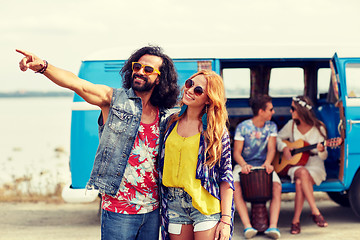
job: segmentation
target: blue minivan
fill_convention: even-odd
[[[182,86],[187,78],[200,69],[211,69],[222,76],[225,84],[229,117],[229,131],[232,137],[237,124],[252,116],[248,101],[251,96],[258,93],[266,93],[272,97],[275,113],[272,120],[276,123],[279,130],[291,118],[290,107],[293,95],[305,95],[312,98],[318,118],[324,122],[327,128],[329,138],[341,137],[344,143],[338,148],[328,149],[329,153],[328,158],[325,163],[328,178],[319,186],[314,186],[314,190],[326,192],[332,200],[343,206],[351,207],[355,214],[360,217],[360,149],[357,145],[360,141],[360,58],[339,58],[336,53],[333,57],[309,58],[300,57],[284,58],[235,58],[231,57],[180,58],[173,58],[179,77],[179,85]],[[71,184],[63,189],[63,198],[67,201],[91,201],[96,198],[97,192],[84,190],[90,175],[98,143],[98,133],[97,120],[101,110],[87,103],[79,96],[74,94],[71,127],[70,169],[71,173]],[[121,78],[119,72],[128,56],[123,59],[107,59],[83,60],[78,76],[96,84],[103,84],[116,88],[121,87]],[[295,192],[295,186],[286,179],[283,179],[282,188],[284,192]]]

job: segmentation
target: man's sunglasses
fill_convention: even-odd
[[[194,89],[194,94],[197,96],[199,96],[203,94],[204,92],[203,88],[200,86],[196,86]],[[194,86],[194,81],[191,79],[187,79],[185,82],[185,87],[188,88],[192,88],[190,87]]]
[[[132,69],[134,72],[138,72],[139,71],[143,68],[146,75],[150,75],[155,72],[159,75],[160,75],[160,71],[151,66],[147,65],[144,65],[138,62],[132,62]]]

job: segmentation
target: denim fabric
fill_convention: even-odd
[[[152,212],[144,214],[123,214],[111,212],[112,211],[102,210],[101,221],[101,239],[104,240],[159,240],[159,209]]]
[[[211,215],[205,215],[203,214],[193,207],[192,202],[192,198],[187,192],[180,188],[168,188],[167,196],[166,197],[168,201],[167,215],[168,215],[170,223],[187,224],[191,224],[195,225],[201,222],[210,221],[220,221],[220,213],[215,214]]]
[[[120,186],[130,153],[134,143],[140,124],[142,112],[142,103],[140,98],[136,96],[132,89],[113,89],[113,94],[107,121],[102,126],[101,115],[99,121],[99,146],[96,155],[90,179],[87,185],[88,190],[94,188],[99,190],[100,193],[105,193],[111,196],[115,196]],[[161,140],[165,129],[165,111],[160,109],[159,113],[160,121],[160,138]]]
[[[219,164],[217,164],[212,168],[210,168],[205,164],[206,160],[206,152],[205,154],[206,144],[203,134],[201,134],[199,146],[199,150],[197,166],[196,179],[200,179],[203,187],[211,194],[215,197],[220,200],[220,183],[224,181],[228,182],[231,188],[234,190],[234,184],[232,172],[231,151],[229,134],[225,129],[222,137],[223,151]],[[167,201],[168,201],[165,197],[161,197],[161,230],[162,234],[161,236],[163,240],[169,240],[168,227],[169,221],[168,217],[165,213],[167,212]],[[165,143],[160,145],[162,149],[158,164],[161,196],[166,196],[169,189],[162,184],[162,174],[163,170],[165,153],[164,149],[165,147]],[[174,122],[167,130],[164,136],[164,142],[166,142],[168,136],[175,126],[177,122]],[[231,215],[234,216],[235,207],[233,200],[232,205],[232,211]],[[233,232],[233,223],[232,221],[231,229],[231,233],[230,240]]]
[[[212,195],[216,198],[220,200],[220,182],[225,181],[229,183],[230,187],[234,190],[232,170],[231,149],[229,136],[228,131],[224,129],[222,140],[222,152],[220,160],[218,164],[211,168],[206,164],[206,152],[207,144],[203,132],[200,136],[200,141],[199,145],[197,166],[196,173],[196,179],[201,179],[201,185]],[[160,180],[162,181],[162,174],[164,165],[165,151],[165,144],[160,144],[161,152],[158,164]],[[166,142],[167,138],[176,125],[175,121],[167,130],[167,132],[165,133],[163,142]]]

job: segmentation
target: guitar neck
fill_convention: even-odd
[[[291,150],[291,155],[293,155],[307,151],[311,150],[317,147],[317,144],[311,144],[313,145],[309,145],[301,148]],[[323,142],[322,144],[324,144]]]

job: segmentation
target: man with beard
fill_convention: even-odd
[[[162,52],[161,47],[147,46],[135,51],[126,62],[120,72],[123,78],[123,87],[119,89],[114,89],[108,86],[94,84],[79,78],[73,73],[60,69],[39,58],[33,54],[22,50],[16,50],[25,56],[20,62],[20,70],[25,71],[29,68],[34,71],[43,74],[57,85],[74,91],[86,101],[101,108],[101,113],[99,117],[99,146],[95,158],[93,169],[87,187],[98,189],[102,196],[101,239],[151,239],[158,240],[159,234],[159,210],[158,175],[156,161],[159,147],[165,127],[166,109],[173,107],[176,103],[179,92],[177,81],[177,74],[172,60]]]

